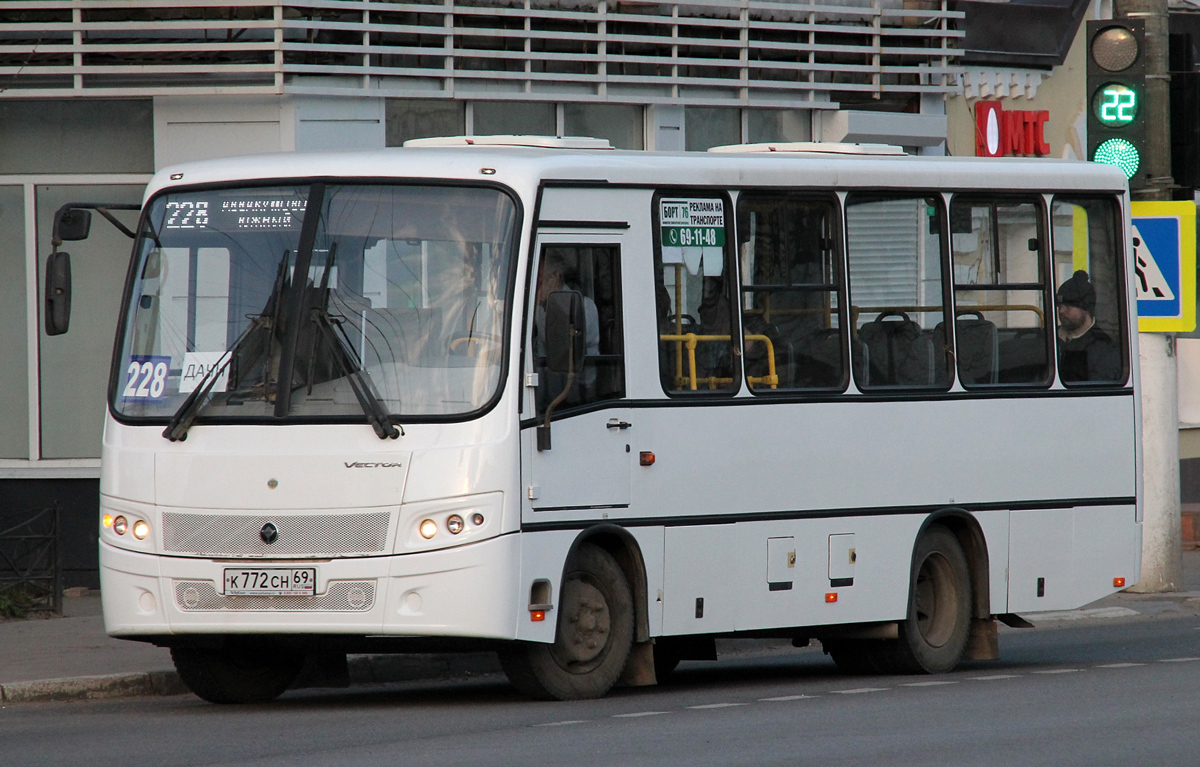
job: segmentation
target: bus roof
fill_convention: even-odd
[[[257,180],[337,178],[366,179],[426,179],[498,182],[528,194],[544,181],[600,183],[641,186],[712,186],[728,188],[775,187],[833,189],[888,188],[1037,191],[1067,189],[1090,191],[1125,192],[1125,175],[1113,166],[1070,160],[1019,158],[972,158],[917,156],[869,153],[851,154],[798,151],[693,152],[667,153],[625,150],[582,150],[558,148],[475,145],[471,146],[414,146],[365,151],[310,153],[286,153],[218,159],[172,166],[160,170],[147,187],[147,197],[168,186],[251,182]]]

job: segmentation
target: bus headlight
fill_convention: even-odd
[[[124,516],[117,516],[113,521],[112,526],[113,532],[118,535],[124,535],[128,528],[128,522]]]
[[[139,540],[143,540],[148,536],[150,529],[148,523],[142,520],[139,520],[134,523],[132,530],[134,537]]]
[[[419,530],[422,537],[426,539],[431,539],[437,534],[437,524],[431,519],[426,519],[420,523]]]
[[[465,523],[462,517],[456,514],[453,514],[448,517],[446,521],[447,530],[454,535],[461,533],[465,527]]]

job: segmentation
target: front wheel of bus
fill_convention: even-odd
[[[517,689],[533,698],[566,700],[596,698],[605,694],[618,680],[625,666],[632,644],[634,623],[631,591],[623,572],[610,554],[596,545],[585,543],[578,548],[565,575],[560,602],[556,637],[553,644],[515,643],[499,655],[507,677]]]
[[[171,648],[172,660],[181,679],[192,692],[206,701],[219,704],[267,702],[276,698],[288,688],[300,672],[304,655],[282,648],[240,643],[220,650],[182,647]]]
[[[966,557],[956,537],[945,527],[936,525],[929,528],[918,541],[914,551],[913,574],[907,618],[899,625],[899,638],[890,643],[889,652],[884,652],[889,670],[898,673],[944,673],[953,670],[963,655],[969,636],[972,599],[969,568]]]

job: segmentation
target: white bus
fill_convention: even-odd
[[[847,672],[943,673],[964,659],[998,658],[997,619],[1018,626],[1020,612],[1076,608],[1134,583],[1141,563],[1140,444],[1128,194],[1119,170],[1080,162],[911,157],[889,147],[804,144],[728,147],[706,153],[659,154],[598,149],[596,140],[499,138],[424,140],[407,147],[364,153],[287,154],[186,164],[158,172],[146,191],[115,348],[103,448],[100,561],[105,622],[110,635],[168,646],[185,684],[210,702],[260,701],[278,696],[314,657],[344,665],[344,653],[493,647],[514,685],[537,698],[599,697],[615,684],[652,684],[682,659],[714,658],[714,638],[746,634],[816,641]]]

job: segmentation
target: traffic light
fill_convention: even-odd
[[[1145,80],[1145,34],[1143,20],[1122,18],[1087,22],[1087,93],[1089,101],[1087,114],[1088,160],[1114,165],[1124,171],[1132,189],[1145,186],[1146,110],[1143,105]]]

